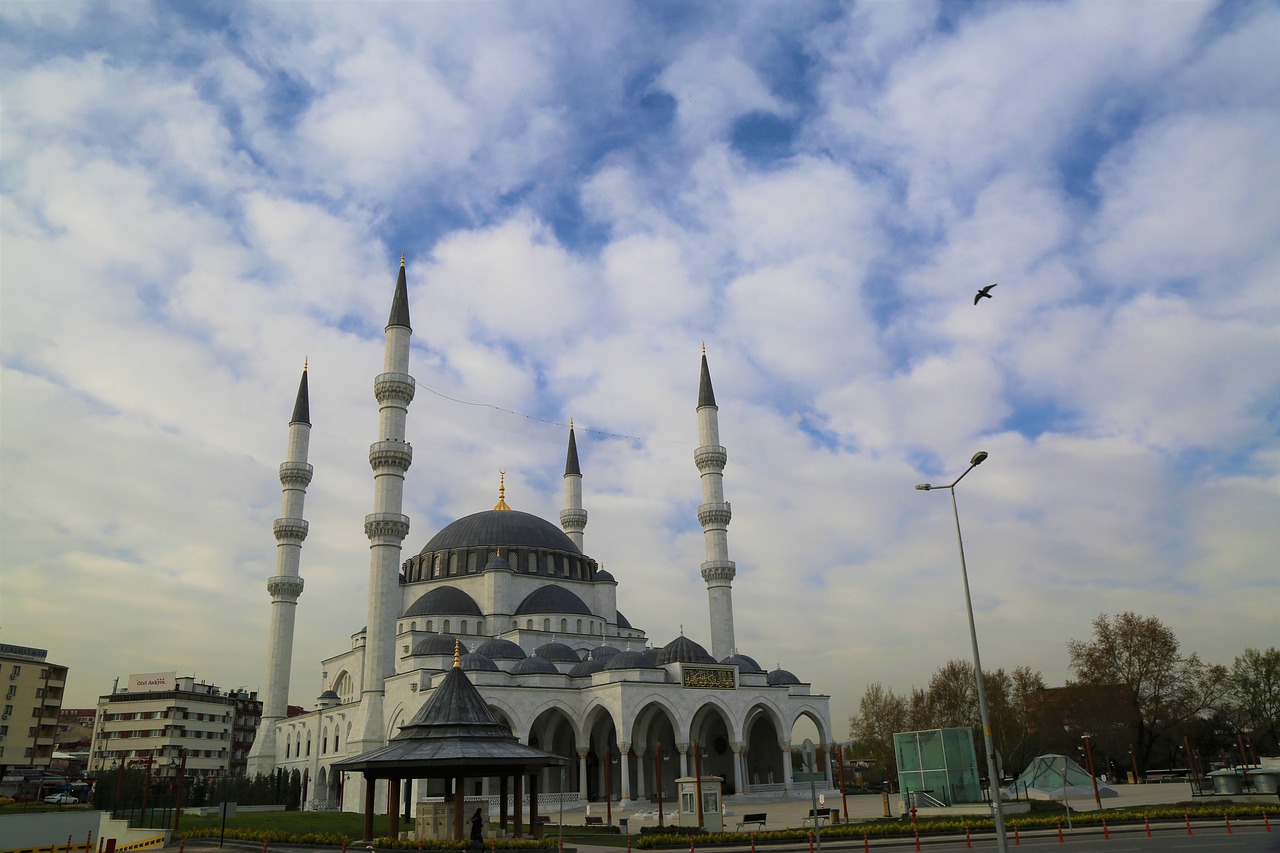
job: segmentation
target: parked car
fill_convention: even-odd
[[[44,802],[50,804],[65,805],[78,804],[79,800],[75,796],[64,793],[55,793],[45,797]]]

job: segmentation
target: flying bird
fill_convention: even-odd
[[[990,292],[998,283],[993,283],[980,289],[974,297],[974,305],[977,305],[981,298],[993,298]]]

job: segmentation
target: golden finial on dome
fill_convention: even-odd
[[[702,356],[704,357],[706,356],[706,352],[705,339],[702,343]]]
[[[494,510],[505,511],[509,511],[510,508],[505,501],[505,470],[500,470],[500,477],[499,498],[498,502],[493,508]]]
[[[456,637],[455,638],[454,662],[453,664],[454,668],[460,669],[460,638]]]
[[[405,254],[402,250],[401,267],[403,268],[405,265]]]
[[[304,372],[306,372],[308,368],[308,357],[304,355],[304,369],[303,367]]]

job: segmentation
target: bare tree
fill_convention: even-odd
[[[1231,697],[1245,730],[1251,731],[1255,747],[1261,751],[1274,750],[1280,747],[1280,649],[1272,647],[1264,651],[1249,648],[1234,661],[1231,673]]]
[[[878,770],[887,778],[896,779],[896,761],[893,742],[893,733],[911,730],[910,708],[907,699],[877,682],[868,686],[860,700],[858,713],[849,718],[850,736],[854,742],[854,747],[860,754],[855,757],[875,759]]]
[[[1175,633],[1155,617],[1125,612],[1114,616],[1100,614],[1093,622],[1094,635],[1091,641],[1071,640],[1067,644],[1076,683],[1084,685],[1125,687],[1115,693],[1132,703],[1135,748],[1143,773],[1158,741],[1195,717],[1214,708],[1222,698],[1228,686],[1226,667],[1203,664],[1196,654],[1182,655]]]

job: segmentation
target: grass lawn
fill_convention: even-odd
[[[282,811],[241,813],[226,820],[227,829],[267,830],[285,830],[299,834],[312,833],[329,833],[344,834],[352,838],[363,837],[364,814],[351,812],[312,812]],[[180,829],[184,834],[191,830],[201,830],[208,836],[218,837],[222,826],[222,818],[217,815],[200,817],[183,814]],[[373,823],[375,836],[385,836],[388,832],[388,819],[386,815],[375,815]],[[401,830],[411,829],[414,821],[400,821]]]

